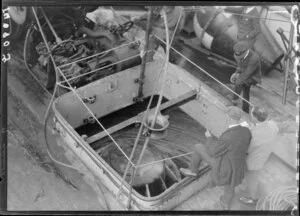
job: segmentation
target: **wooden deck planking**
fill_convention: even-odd
[[[251,102],[258,105],[262,106],[271,112],[271,113],[276,114],[275,118],[282,120],[287,120],[293,118],[297,115],[297,109],[295,104],[297,99],[297,95],[293,90],[289,89],[287,93],[286,103],[285,105],[282,103],[283,97],[282,98],[283,92],[283,74],[279,74],[278,72],[273,72],[268,77],[264,76],[262,80],[262,85],[259,87],[253,87],[251,90]]]

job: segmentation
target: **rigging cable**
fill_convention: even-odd
[[[79,169],[75,168],[75,167],[68,164],[66,164],[55,159],[52,155],[50,151],[50,146],[48,142],[47,131],[47,123],[50,116],[49,114],[50,110],[50,108],[54,100],[56,91],[57,91],[57,85],[55,85],[54,90],[54,92],[52,96],[49,104],[46,111],[44,122],[44,130],[45,140],[47,148],[47,152],[51,160],[58,164],[76,170],[80,172]],[[49,46],[48,46],[46,38],[43,32],[42,27],[39,21],[35,10],[33,6],[32,9],[32,10],[37,23],[40,30],[41,30],[41,34],[47,48],[47,49],[49,52],[51,51]],[[52,54],[50,53],[50,57],[54,64],[55,66],[55,63]],[[57,77],[57,72],[56,74],[56,79]]]
[[[33,25],[31,25],[31,26],[27,31],[25,38],[24,46],[23,51],[23,58],[25,66],[27,70],[31,75],[40,85],[49,96],[51,96],[51,93],[44,87],[45,86],[41,84],[38,78],[37,78],[32,70],[29,65],[27,61],[27,55],[28,41],[32,34],[33,30]]]
[[[164,10],[162,10],[162,14],[164,19],[166,36],[166,56],[164,68],[164,72],[162,81],[162,85],[159,98],[155,112],[154,116],[154,120],[151,122],[151,126],[153,129],[154,123],[155,125],[157,115],[162,101],[163,93],[163,89],[168,67],[169,61],[169,53],[170,49],[169,36],[169,31],[168,27],[167,18],[166,14]],[[136,174],[136,167],[138,167],[140,163],[146,149],[148,145],[150,138],[151,137],[147,137],[145,141],[141,152],[137,162],[134,168],[133,170],[132,168],[132,173],[131,177],[130,186],[129,196],[127,208],[130,209],[131,205],[132,187],[133,182]]]
[[[250,18],[254,18],[263,20],[267,20],[274,21],[282,22],[291,23],[288,21],[268,18],[264,18],[250,15],[237,13],[227,11],[225,12],[233,15],[242,16]],[[199,11],[203,9],[201,8],[184,8],[184,7],[182,8],[186,11]],[[211,10],[213,10],[212,8]]]
[[[288,186],[284,187],[280,187],[276,189],[264,197],[258,200],[257,204],[256,205],[256,210],[289,210],[293,207],[297,207],[297,200],[298,196],[297,195],[297,187],[293,186]]]
[[[197,68],[202,71],[208,76],[214,80],[228,90],[239,97],[240,98],[245,101],[250,105],[253,107],[255,106],[249,101],[243,98],[243,97],[236,93],[231,89],[223,83],[213,76],[206,71],[195,63],[186,57],[174,48],[172,47],[170,48],[173,50],[188,61],[189,62]],[[159,39],[161,42],[166,43],[165,41],[160,38],[156,35],[154,36]]]
[[[143,118],[142,122],[145,122],[151,104],[154,96],[154,92],[156,88],[158,78],[161,73],[162,73],[163,69],[163,67],[160,72],[156,75],[154,86],[152,90],[152,92],[148,105]],[[131,153],[130,158],[132,160],[135,150],[141,135],[143,127],[144,124],[142,123],[140,127]],[[125,178],[127,174],[129,167],[129,162],[126,167],[125,172],[124,172],[122,181],[119,188],[119,193],[118,193],[119,195],[123,187],[124,181],[125,183]],[[175,36],[176,30],[177,32],[178,25],[180,21],[182,14],[179,16],[179,20],[178,18],[177,23],[174,31],[172,37],[170,44],[171,45]],[[137,28],[138,28],[140,29],[141,28],[137,26]],[[179,156],[183,156],[185,155],[181,155]],[[190,151],[189,153],[186,154],[190,154]],[[144,163],[143,165],[140,166],[144,166]],[[182,10],[181,11],[182,13]]]
[[[58,88],[57,82],[56,83],[56,84],[54,88],[54,92],[52,96],[49,104],[46,111],[44,123],[44,130],[45,140],[47,148],[47,152],[51,160],[56,163],[65,167],[70,168],[79,172],[80,173],[82,172],[77,168],[69,164],[64,163],[57,160],[53,157],[50,151],[50,146],[48,142],[47,131],[47,123],[49,119],[50,115],[49,115],[51,104],[52,106],[55,96],[56,92]],[[43,33],[41,26],[38,19],[36,15],[35,9],[32,7],[33,12],[37,21],[37,23],[41,31],[42,36],[45,43],[47,42],[44,34]],[[59,79],[56,66],[55,68],[56,82],[57,80],[58,82],[58,77]],[[50,55],[52,62],[53,60],[54,67],[55,65],[55,63],[51,53],[50,51]],[[100,187],[101,192],[104,198],[105,198],[103,190],[103,189],[104,188]],[[49,52],[50,50],[48,44],[46,46],[48,50]],[[107,209],[108,207],[106,199],[104,199],[106,204]],[[68,82],[69,86],[72,86],[69,84]],[[49,93],[48,90],[47,92]]]
[[[65,81],[67,81],[67,84],[71,87],[69,88],[79,100],[86,109],[92,116],[98,124],[109,137],[126,158],[128,160],[129,160],[128,156],[126,154],[120,146],[110,134],[106,129],[100,122],[96,117],[95,115],[86,104],[85,104],[77,93],[75,88],[72,87],[63,73],[60,69],[61,68],[57,68],[57,69],[60,73]],[[131,160],[130,163],[132,163]]]

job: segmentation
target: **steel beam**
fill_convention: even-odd
[[[87,138],[87,143],[91,144],[92,143],[106,136],[107,136],[107,132],[110,134],[114,133],[134,123],[141,122],[146,111],[143,111],[136,116],[129,119],[109,128],[105,131],[100,132]],[[172,110],[196,98],[198,92],[197,90],[193,90],[176,98],[161,104],[161,109],[160,107],[161,112],[167,112]],[[151,109],[150,108],[149,112],[153,111],[157,108],[155,107]]]

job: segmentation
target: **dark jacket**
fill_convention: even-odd
[[[224,9],[226,10],[224,11],[229,12],[236,14],[236,13],[241,15],[238,15],[238,30],[237,39],[240,40],[250,39],[254,39],[256,36],[260,31],[260,15],[257,9],[255,8],[248,13],[245,12],[247,8],[248,7],[242,7],[238,8],[232,7],[228,7]],[[245,37],[248,35],[248,38]]]
[[[258,83],[261,83],[262,72],[261,71],[261,65],[260,58],[258,55],[258,54],[251,50],[249,50],[249,53],[247,57],[243,60],[244,59],[240,60],[237,61],[238,71],[236,72],[240,73],[239,77],[237,79],[235,84],[238,85],[240,85],[246,82],[248,81],[246,80],[251,78],[254,80]]]
[[[246,14],[244,9],[242,16],[239,19],[238,26],[239,24],[238,30],[238,34],[237,36],[239,40],[247,39],[246,37],[247,35],[249,40],[250,39],[257,37],[256,36],[260,31],[260,16],[256,8],[255,8]]]
[[[206,145],[208,153],[211,157],[215,158],[217,165],[215,170],[212,170],[213,174],[217,180],[216,185],[224,185],[228,184],[234,187],[240,184],[244,178],[244,174],[246,166],[246,156],[247,152],[252,136],[250,130],[246,127],[239,126],[235,126],[226,130],[218,139],[212,138],[208,138]]]

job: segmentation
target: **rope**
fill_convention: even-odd
[[[174,38],[179,25],[180,21],[182,17],[183,12],[183,8],[181,8],[180,13],[180,15],[178,19],[173,33],[170,43],[171,46]]]
[[[82,74],[79,75],[66,80],[60,83],[64,83],[68,81],[73,81],[71,80],[77,79],[81,77],[86,76],[86,75],[94,73],[105,68],[118,64],[131,59],[135,58],[139,56],[139,54],[132,56],[114,63],[104,66],[100,68],[98,68],[89,72]]]
[[[163,69],[162,67],[160,71],[157,75],[156,75],[154,84],[151,95],[147,108],[143,117],[143,118],[142,122],[145,122],[153,99],[155,90],[158,83],[157,81],[159,76],[162,73]],[[141,135],[144,124],[142,123],[139,129],[138,133],[136,137],[132,151],[130,156],[130,160],[132,160],[134,153]],[[125,178],[127,174],[129,167],[129,162],[126,167],[125,172],[124,172],[122,181],[119,188],[119,194],[121,190],[122,190],[124,182],[125,182]],[[174,39],[174,36],[176,32],[178,26],[178,24],[175,28],[172,39]],[[143,30],[138,26],[136,27],[140,30]],[[177,23],[177,24],[179,23],[179,19]],[[171,42],[172,44],[172,41]]]
[[[154,94],[156,87],[158,83],[157,81],[159,76],[163,70],[163,68],[161,68],[160,72],[156,75],[154,84],[151,95],[150,100],[149,100],[147,108],[143,117],[142,122],[145,122],[148,115],[149,110],[153,99],[154,98]],[[132,160],[134,153],[141,135],[143,128],[144,124],[142,123],[140,126],[138,133],[135,139],[134,145],[130,156],[130,160]],[[129,168],[129,162],[126,167],[125,172],[124,172],[122,181],[119,188],[119,194],[122,189],[125,179],[126,176]]]
[[[27,62],[27,49],[29,36],[31,36],[32,32],[33,29],[31,28],[30,27],[27,31],[25,38],[24,46],[23,51],[23,60],[21,59],[19,60],[22,60],[25,65],[25,66],[27,70],[31,75],[39,84],[49,96],[52,96],[50,92],[44,87],[45,86],[41,84],[39,80],[35,75],[34,73],[29,66]]]
[[[54,100],[56,91],[57,91],[57,85],[55,85],[54,92],[54,93],[51,98],[50,102],[47,108],[44,121],[44,128],[45,140],[47,148],[47,152],[51,160],[56,163],[69,168],[76,170],[80,172],[78,169],[68,164],[63,163],[55,159],[52,155],[50,151],[50,148],[47,137],[47,129],[46,125],[49,117],[49,114],[50,108]],[[47,41],[42,29],[41,25],[39,21],[35,10],[33,6],[32,9],[32,10],[37,23],[40,30],[41,30],[41,34],[46,46],[48,51],[50,51],[50,47],[48,46]],[[50,53],[50,57],[53,61],[53,57]]]
[[[49,96],[51,97],[52,95],[44,86],[40,81],[35,75],[32,71],[32,70],[29,69],[29,67],[27,68],[25,61],[17,56],[12,54],[12,57],[20,61],[25,64],[25,66],[27,70],[30,74],[38,83]]]
[[[239,14],[237,13],[227,12],[233,15],[242,16],[250,18],[252,18],[264,20],[276,21],[280,22],[291,23],[288,21],[275,19],[267,18],[263,18],[249,15],[243,14]]]
[[[58,70],[66,81],[70,88],[73,92],[79,99],[79,100],[85,107],[90,113],[100,126],[107,134],[116,145],[123,154],[128,159],[127,155],[124,152],[119,146],[116,142],[111,136],[108,132],[98,120],[95,116],[85,104],[78,95],[75,90],[70,84],[62,72],[59,67],[56,67],[56,80],[58,81],[59,79],[57,71]],[[47,43],[45,36],[43,32],[40,24],[36,15],[35,9],[33,7],[32,9],[34,14],[38,25],[41,30],[41,33],[46,46],[48,50],[49,52],[50,50],[50,49]],[[45,126],[46,124],[50,108],[53,102],[57,88],[58,85],[55,85],[54,92],[55,92],[52,97],[49,105],[46,112],[45,119]],[[54,160],[55,161],[60,164],[77,170],[77,169],[69,165],[61,163],[61,162]],[[55,62],[52,55],[50,53],[50,57],[54,64],[55,64]],[[53,159],[55,159],[51,157],[53,156],[50,157]],[[131,160],[130,163],[132,163]],[[45,135],[46,137],[46,132]],[[47,143],[47,138],[46,141]]]
[[[131,45],[131,44],[136,42],[137,41],[133,41],[119,46],[117,47],[112,48],[99,53],[93,54],[95,55],[88,56],[84,58],[82,58],[78,60],[68,63],[67,63],[63,65],[58,66],[58,68],[61,68],[72,64],[75,63],[88,59],[95,57],[99,55],[101,55],[105,53],[119,49],[123,47]]]
[[[136,167],[138,167],[140,163],[146,149],[148,145],[150,139],[148,136],[145,142],[139,158],[136,165],[135,166],[133,170],[132,168],[132,172],[130,184],[129,198],[128,203],[128,209],[130,209],[131,203],[132,185],[133,182],[136,174]],[[169,50],[170,50],[168,25],[167,22],[167,18],[164,10],[162,10],[163,17],[164,19],[166,35],[166,42],[167,40],[166,47],[166,57],[165,61],[164,74],[162,83],[164,83],[166,74],[167,74],[167,69],[169,61]],[[158,111],[162,101],[163,85],[162,86],[159,99],[157,105],[154,116],[154,120],[151,124],[152,129],[155,123],[158,112]]]
[[[206,71],[202,68],[200,67],[195,63],[186,57],[174,48],[172,46],[171,49],[175,51],[178,54],[184,58],[189,62],[195,66],[197,68],[202,71],[211,78],[224,87],[232,93],[236,95],[243,100],[253,107],[255,106],[249,101],[243,98],[243,97],[236,93],[231,89],[224,84],[213,76],[211,75]],[[165,43],[165,41],[164,41],[156,35],[154,36],[159,39],[161,42]]]
[[[167,19],[164,9],[163,12],[163,16],[165,24],[166,38],[166,57],[164,69],[164,73],[163,75],[161,91],[160,90],[159,98],[155,112],[154,116],[154,120],[151,124],[152,129],[153,128],[155,124],[156,119],[160,108],[163,96],[164,83],[166,78],[167,70],[169,63],[169,58],[170,46],[171,44],[169,42],[169,31],[168,26]],[[141,155],[142,157],[142,154]]]
[[[232,12],[227,12],[226,10],[226,13],[229,13],[233,15],[242,16],[246,17],[259,19],[264,20],[264,19],[267,20],[282,22],[290,23],[291,22],[283,20],[277,19],[265,18],[254,16],[249,15],[245,14],[241,14]],[[205,7],[197,8],[184,8],[184,7],[182,8],[186,11],[198,11],[204,8]],[[213,8],[210,9],[213,10]]]
[[[131,161],[136,148],[138,142],[143,128],[143,124],[141,124],[137,137],[136,137],[134,145],[134,146],[130,157]],[[154,86],[150,100],[144,116],[142,122],[145,122],[147,116],[148,110],[149,112],[150,107],[154,94],[155,86]],[[178,20],[174,31],[172,37],[170,44],[171,45],[175,36],[177,29],[179,25],[180,20],[182,16],[182,9]],[[122,189],[125,179],[126,176],[129,168],[129,164],[127,164],[127,166],[123,175],[123,182],[122,180],[119,190],[119,194]],[[168,158],[167,158],[163,160],[162,161],[169,159],[180,157],[190,154],[192,153],[190,152],[185,154],[184,154]],[[162,72],[162,68],[160,72],[160,73],[158,73],[155,79],[155,85],[157,85],[157,78],[160,76],[157,76]],[[138,167],[145,166],[151,164],[153,164],[151,163],[147,164],[143,164],[140,166],[135,166],[135,168]],[[153,163],[154,163],[161,162],[159,161],[154,161]],[[140,30],[141,28],[137,26]]]
[[[193,153],[194,152],[190,152],[182,154],[176,156],[170,157],[155,161],[148,163],[143,164],[138,166],[135,167],[137,168],[143,167],[145,166],[149,166],[149,165],[161,162],[171,159],[177,158],[189,155]]]
[[[260,199],[259,200],[256,205],[256,210],[288,210],[292,207],[297,207],[297,200],[298,196],[297,195],[297,187],[289,186],[285,186],[287,187],[280,187],[276,189],[272,192],[266,196]]]
[[[49,116],[50,108],[54,100],[56,91],[57,91],[57,86],[56,84],[54,91],[54,92],[51,99],[46,111],[45,119],[44,120],[44,130],[45,140],[47,148],[47,152],[51,160],[56,163],[60,165],[65,167],[70,168],[79,172],[80,173],[82,172],[77,168],[69,164],[64,163],[60,161],[59,161],[53,157],[51,152],[50,150],[50,146],[48,142],[47,129],[47,123],[49,119],[50,115]]]

